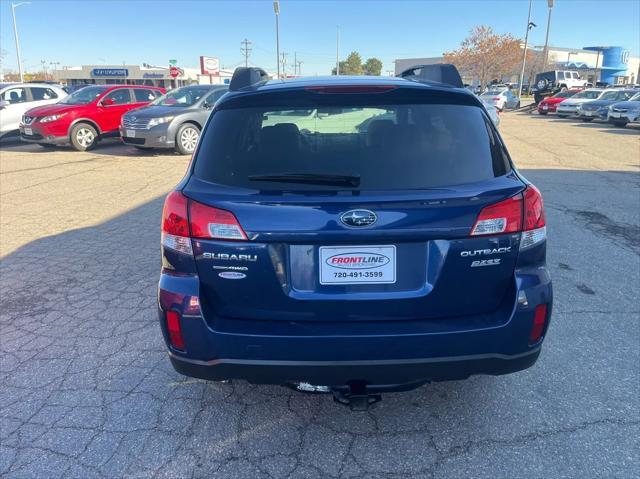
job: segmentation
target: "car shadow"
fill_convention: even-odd
[[[619,311],[628,306],[627,289],[618,287],[618,264],[636,256],[604,254],[609,248],[637,249],[639,226],[617,217],[618,200],[602,187],[603,175],[617,192],[638,188],[638,173],[534,169],[521,171],[545,193],[550,240],[549,265],[555,284],[556,304],[549,337],[538,364],[526,371],[502,377],[477,377],[464,381],[430,384],[413,391],[384,395],[381,403],[367,413],[355,413],[333,402],[330,396],[297,393],[280,386],[254,386],[241,381],[215,383],[182,377],[171,369],[158,325],[156,286],[160,269],[159,226],[163,200],[161,196],[102,223],[32,240],[4,257],[0,265],[0,324],[2,328],[1,361],[4,403],[11,405],[0,420],[23,415],[19,405],[30,408],[24,418],[38,417],[17,422],[7,441],[28,441],[28,445],[48,452],[51,445],[69,464],[89,464],[106,477],[133,476],[163,459],[166,477],[181,475],[188,477],[231,477],[220,470],[229,461],[236,477],[260,477],[258,469],[272,463],[275,472],[269,477],[284,477],[294,470],[301,474],[309,464],[321,476],[339,476],[349,467],[358,478],[400,473],[413,478],[425,471],[464,459],[469,451],[496,443],[511,451],[500,457],[516,470],[522,467],[519,447],[534,439],[537,447],[527,451],[529,461],[549,461],[557,447],[576,447],[574,441],[550,442],[561,430],[563,435],[584,429],[584,424],[601,424],[607,410],[614,428],[624,419],[623,403],[634,396],[635,382],[629,381],[631,342],[637,340],[637,326],[626,317],[607,316],[607,328],[601,328],[602,317],[571,311],[599,311],[613,303]],[[97,438],[96,448],[54,438],[78,430],[74,438]],[[583,454],[566,465],[580,476]],[[46,212],[35,212],[30,222],[47,221]],[[571,452],[564,448],[558,460],[566,461]],[[625,281],[637,280],[629,270]],[[579,230],[580,248],[573,248]],[[278,461],[288,464],[283,474]]]
[[[107,138],[102,140],[92,149],[85,153],[101,156],[128,157],[144,157],[173,156],[178,157],[182,156],[189,159],[190,155],[180,155],[172,149],[138,149],[131,145],[124,144],[117,138]],[[0,151],[11,151],[36,154],[50,154],[53,152],[63,152],[78,153],[71,146],[67,145],[46,147],[21,141],[18,137],[0,141]]]

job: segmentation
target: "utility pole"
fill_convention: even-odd
[[[24,82],[22,64],[20,54],[19,39],[16,21],[15,8],[21,5],[31,3],[29,2],[21,2],[16,4],[12,3],[11,5],[12,9],[13,24],[15,40],[18,65],[20,81],[22,83]]]
[[[339,43],[340,31],[339,26],[337,26],[336,47],[336,76],[340,76],[339,56]]]
[[[283,52],[281,53],[282,71],[282,75],[285,79],[286,77],[286,56],[289,54],[285,52]]]
[[[294,59],[293,64],[294,70],[293,75],[296,76],[297,72],[297,52],[294,51]]]
[[[552,9],[554,4],[554,0],[548,0],[548,18],[547,23],[545,40],[543,58],[543,71],[545,71],[548,63],[548,43],[550,27]]]
[[[44,76],[44,80],[48,80],[47,73],[46,60],[41,60],[43,74]]]
[[[55,76],[55,72],[56,72],[60,63],[60,62],[55,61],[57,62],[50,62],[49,64],[53,67],[52,72],[52,80],[56,80]]]
[[[279,11],[280,13],[279,5],[279,1],[275,0],[273,3],[274,10],[276,22],[276,49],[277,77],[280,78],[280,57],[279,34]]]
[[[251,48],[252,42],[247,40],[246,37],[240,44],[244,46],[240,49],[243,54],[245,58],[245,67],[248,67],[248,60],[250,53],[252,49]]]
[[[298,76],[301,76],[301,66],[303,62],[304,61],[299,60],[295,63],[297,63],[297,72]]]
[[[528,37],[530,29],[536,26],[535,23],[531,22],[531,14],[532,0],[529,0],[529,4],[527,25],[525,39],[523,55],[522,65],[520,77],[518,98],[520,99],[522,95],[523,83],[525,68],[526,59],[528,44]]]

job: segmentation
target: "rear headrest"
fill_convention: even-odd
[[[289,150],[293,149],[297,151],[300,145],[300,133],[297,125],[290,123],[282,123],[271,126],[263,127],[261,131],[261,146],[263,150],[278,150],[286,153]]]
[[[379,147],[383,146],[388,140],[394,128],[395,124],[392,120],[386,119],[379,120],[373,120],[369,125],[367,131],[367,146]]]

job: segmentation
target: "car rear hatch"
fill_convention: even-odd
[[[261,95],[246,103],[236,102],[215,111],[202,137],[191,176],[182,192],[189,200],[193,252],[200,284],[200,302],[207,321],[224,318],[278,321],[338,321],[427,319],[486,313],[496,310],[508,295],[514,295],[514,272],[520,236],[509,215],[521,215],[523,183],[511,169],[500,139],[477,101],[463,93],[397,88],[371,91],[364,88],[356,94],[317,90]],[[502,229],[493,230],[475,222],[495,204],[506,206],[495,214],[505,216]]]

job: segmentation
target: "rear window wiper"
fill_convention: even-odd
[[[247,178],[251,181],[282,182],[287,183],[315,184],[322,185],[337,186],[358,187],[360,184],[360,175],[340,175],[326,174],[304,173],[282,173],[280,174],[251,175]]]

